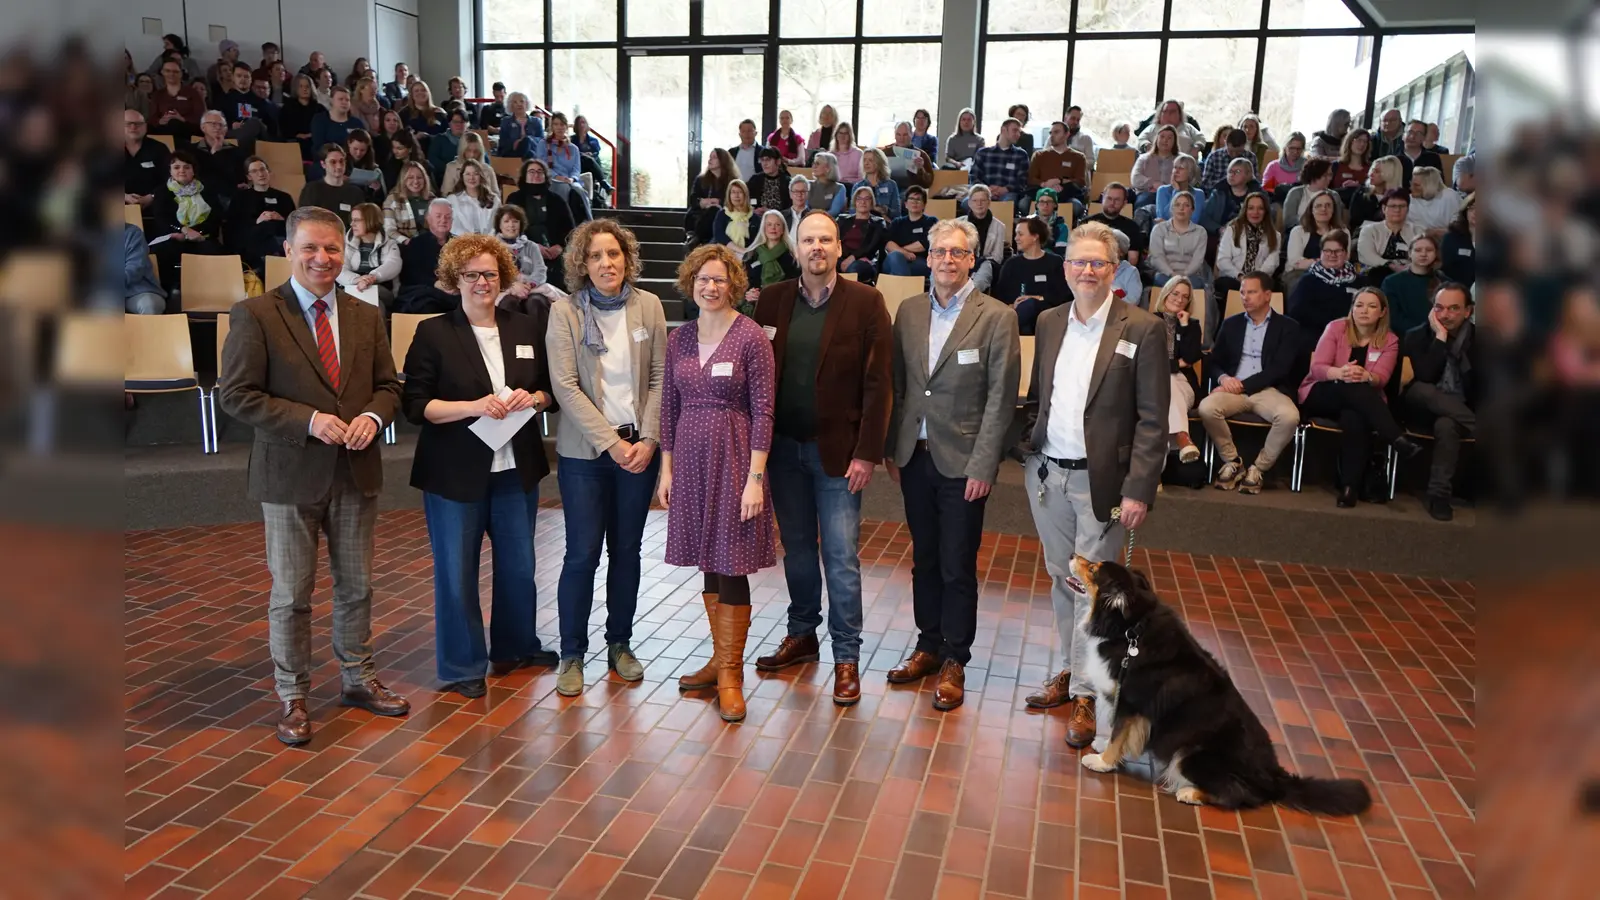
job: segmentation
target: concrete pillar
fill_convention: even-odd
[[[982,27],[981,16],[982,12],[980,0],[944,0],[938,105],[934,127],[940,141],[940,154],[944,153],[944,139],[955,130],[959,113],[963,108],[976,106],[976,94],[979,39]]]
[[[468,81],[468,96],[483,96],[488,93],[483,86],[475,84],[476,63],[473,50],[474,28],[472,0],[418,0],[420,60],[414,68],[420,77],[430,85],[436,103],[448,94],[446,83],[450,77],[458,75]]]

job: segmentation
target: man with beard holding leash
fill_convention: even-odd
[[[1070,232],[1064,271],[1074,298],[1070,304],[1046,311],[1038,318],[1028,418],[1022,436],[1027,494],[1052,581],[1051,597],[1066,667],[1025,703],[1032,708],[1050,708],[1071,701],[1073,707],[1065,741],[1081,749],[1096,738],[1095,695],[1084,671],[1088,638],[1082,630],[1090,599],[1072,577],[1070,566],[1074,553],[1092,561],[1117,560],[1128,532],[1142,525],[1156,492],[1167,451],[1166,413],[1170,392],[1167,349],[1172,339],[1161,319],[1130,304],[1111,300],[1113,281],[1119,259],[1119,244],[1113,231],[1102,223],[1086,223]]]

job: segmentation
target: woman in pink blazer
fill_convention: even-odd
[[[1357,486],[1362,484],[1370,456],[1372,432],[1395,449],[1406,460],[1421,452],[1421,447],[1406,436],[1387,405],[1385,387],[1400,365],[1399,339],[1389,328],[1390,316],[1388,299],[1380,289],[1364,288],[1354,296],[1348,316],[1329,323],[1318,341],[1309,370],[1297,393],[1305,416],[1336,420],[1341,431],[1337,505],[1343,509],[1356,506]]]

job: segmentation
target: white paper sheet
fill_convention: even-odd
[[[379,300],[378,287],[375,282],[373,285],[364,291],[354,284],[343,286],[345,292],[375,307],[380,306]]]
[[[515,434],[535,416],[534,408],[530,407],[526,409],[508,414],[505,418],[497,420],[487,416],[480,417],[470,425],[469,429],[493,450],[497,451],[510,441]],[[513,392],[508,388],[504,388],[496,395],[504,402]]]

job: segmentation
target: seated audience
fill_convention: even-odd
[[[1320,237],[1318,260],[1305,271],[1286,300],[1285,314],[1299,324],[1304,335],[1320,334],[1327,324],[1345,315],[1360,284],[1356,268],[1351,262],[1349,233],[1336,230]]]
[[[879,148],[891,163],[889,174],[902,193],[913,184],[926,188],[931,187],[935,166],[932,156],[913,144],[913,129],[911,123],[902,121],[896,124],[893,143]]]
[[[368,59],[364,57],[358,57],[353,64],[350,72],[344,80],[343,85],[353,92],[358,82],[363,78],[373,78],[376,85],[376,74]]]
[[[809,209],[809,195],[811,182],[805,175],[797,174],[791,177],[788,189],[790,200],[789,206],[782,211],[792,240],[800,221]]]
[[[1058,198],[1056,192],[1050,188],[1045,187],[1038,190],[1034,197],[1033,214],[1050,229],[1051,237],[1045,246],[1052,251],[1064,256],[1071,224],[1066,218],[1058,214]]]
[[[544,134],[543,122],[536,116],[531,114],[531,105],[527,96],[520,92],[513,92],[508,95],[506,116],[500,120],[498,144],[495,149],[496,156],[527,159],[544,156],[542,142]]]
[[[345,150],[340,144],[330,143],[322,147],[319,153],[323,176],[320,180],[306,182],[298,199],[298,206],[315,206],[334,212],[348,226],[351,213],[355,206],[368,201],[366,190],[347,181],[348,158]]]
[[[426,228],[426,217],[434,193],[424,165],[416,160],[404,161],[397,175],[396,184],[385,199],[383,209],[385,234],[400,243],[404,243]]]
[[[784,206],[788,189],[789,175],[780,152],[772,147],[763,147],[758,154],[759,169],[748,183],[752,205],[757,210],[781,210]]]
[[[1401,143],[1392,153],[1399,158],[1402,165],[1404,182],[1409,188],[1417,168],[1430,167],[1440,172],[1442,177],[1443,163],[1438,153],[1426,150],[1423,145],[1427,126],[1421,120],[1412,120],[1405,129]]]
[[[270,137],[272,133],[271,121],[267,112],[267,102],[252,91],[254,81],[249,65],[236,62],[228,73],[229,82],[226,91],[219,94],[218,109],[224,114],[228,135],[239,142],[241,149],[253,146],[255,141]]]
[[[1119,260],[1113,275],[1113,297],[1136,306],[1142,306],[1144,290],[1142,274],[1134,263],[1128,260],[1131,242],[1126,232],[1112,230],[1119,247]]]
[[[986,140],[976,132],[976,115],[970,107],[961,110],[958,116],[956,131],[945,138],[945,155],[941,163],[949,168],[964,168],[973,157],[977,150],[985,146]]]
[[[602,152],[602,146],[600,140],[590,129],[587,118],[581,114],[573,116],[571,129],[572,133],[571,141],[581,154],[596,162],[597,166]]]
[[[1290,230],[1285,246],[1282,281],[1285,293],[1290,294],[1300,279],[1321,257],[1321,239],[1334,231],[1346,230],[1337,195],[1330,190],[1322,190],[1312,195],[1298,221]]]
[[[148,119],[150,111],[150,100],[154,92],[155,84],[154,77],[147,73],[139,73],[135,78],[134,85],[126,92],[124,100],[124,109],[137,111]]]
[[[402,61],[394,65],[394,80],[382,85],[382,94],[388,106],[392,107],[402,102],[407,95],[406,89],[410,80],[410,73],[409,66]]]
[[[394,298],[391,282],[400,274],[402,263],[400,246],[392,237],[388,237],[383,229],[383,216],[380,207],[369,202],[360,204],[352,211],[350,228],[347,232],[343,268],[337,279],[341,285],[364,292],[376,286],[380,309],[388,310],[392,307]]]
[[[736,176],[736,168],[729,153],[721,148],[713,148],[707,156],[706,169],[695,180],[691,188],[690,202],[684,225],[686,234],[693,244],[711,243],[713,224],[729,184]]]
[[[126,313],[140,315],[160,315],[166,312],[167,295],[159,283],[149,258],[150,250],[146,242],[143,229],[133,224],[125,222],[123,228],[123,290]]]
[[[308,74],[312,80],[314,97],[325,109],[331,108],[333,91],[336,85],[336,78],[331,69],[325,67]]]
[[[1367,182],[1364,187],[1347,192],[1350,196],[1349,219],[1352,229],[1359,229],[1369,222],[1378,221],[1383,218],[1383,198],[1388,191],[1402,186],[1403,167],[1397,157],[1387,156],[1373,161],[1369,169]]]
[[[904,198],[904,214],[895,218],[889,225],[885,249],[884,270],[886,274],[901,276],[927,276],[930,272],[927,261],[929,229],[937,222],[936,218],[924,215],[927,197],[923,187],[914,185],[908,189]]]
[[[170,59],[176,60],[179,64],[182,77],[191,80],[203,77],[203,71],[200,63],[191,56],[190,50],[182,37],[175,33],[163,34],[163,51],[156,56],[147,71],[153,75],[159,75],[164,63]]]
[[[1330,113],[1325,129],[1312,135],[1314,141],[1309,154],[1314,158],[1337,162],[1341,154],[1342,146],[1351,126],[1351,113],[1345,109],[1335,109]]]
[[[1393,272],[1385,277],[1382,283],[1382,291],[1386,298],[1391,328],[1397,335],[1404,334],[1425,323],[1433,302],[1433,297],[1441,281],[1439,273],[1439,244],[1430,236],[1423,234],[1414,238],[1409,249],[1409,267],[1405,270]]]
[[[1457,192],[1465,196],[1475,193],[1476,188],[1475,177],[1475,154],[1468,154],[1457,159],[1451,173],[1452,185]]]
[[[382,119],[387,110],[378,98],[378,88],[376,80],[369,76],[358,80],[354,85],[350,86],[351,93],[350,114],[363,123],[369,129],[382,129]]]
[[[150,132],[175,136],[180,145],[199,132],[200,119],[208,107],[201,92],[184,79],[183,67],[179,62],[169,59],[163,63],[159,72],[161,79],[150,99],[151,122]]]
[[[169,177],[163,189],[158,191],[153,202],[153,226],[146,234],[169,237],[152,246],[162,269],[162,284],[169,292],[178,286],[182,254],[221,255],[224,251],[219,242],[223,216],[221,196],[198,178],[196,157],[189,149],[177,149],[170,157],[168,167]]]
[[[1267,164],[1262,176],[1263,188],[1281,202],[1290,187],[1300,182],[1303,168],[1307,160],[1305,153],[1306,139],[1302,133],[1293,131],[1285,142],[1280,156]]]
[[[295,140],[300,143],[302,159],[311,160],[314,146],[312,142],[313,121],[327,109],[314,98],[311,79],[304,75],[295,75],[290,94],[283,103],[279,116],[279,137],[284,140]]]
[[[1191,291],[1204,292],[1210,281],[1210,270],[1206,263],[1208,235],[1193,219],[1195,202],[1191,194],[1186,192],[1175,195],[1170,206],[1171,218],[1157,223],[1152,232],[1149,244],[1149,255],[1155,285],[1164,287],[1171,279],[1183,278]],[[1203,295],[1197,302],[1206,302]]]
[[[313,145],[320,147],[330,143],[344,145],[350,132],[355,129],[365,129],[367,124],[351,113],[351,94],[344,86],[334,86],[331,90],[328,108],[313,119],[311,128]]]
[[[762,289],[782,281],[800,278],[800,269],[797,258],[798,254],[790,236],[789,225],[782,212],[774,209],[768,209],[761,215],[758,241],[751,246],[742,257],[749,287],[743,299],[753,304]]]
[[[812,132],[807,141],[808,156],[813,157],[818,153],[828,151],[833,145],[833,133],[838,123],[838,117],[835,108],[829,104],[824,104],[820,109],[818,115],[818,128]]]
[[[436,186],[442,190],[444,174],[452,161],[459,157],[464,136],[468,134],[468,117],[464,111],[457,109],[447,115],[447,130],[432,135],[428,142],[428,165],[436,180]]]
[[[523,162],[518,189],[506,198],[505,205],[519,206],[527,216],[523,234],[527,239],[537,245],[547,265],[550,283],[557,285],[565,284],[563,254],[569,235],[578,226],[567,200],[550,189],[547,165],[542,160],[530,159]]]
[[[1161,127],[1169,125],[1174,128],[1179,152],[1195,156],[1199,153],[1204,141],[1204,135],[1186,115],[1182,103],[1176,100],[1170,99],[1161,104],[1154,118],[1138,132],[1138,143],[1142,146],[1153,146],[1156,133]]]
[[[1212,484],[1220,490],[1238,489],[1243,494],[1260,494],[1266,475],[1292,440],[1301,418],[1294,400],[1294,373],[1301,350],[1301,330],[1292,319],[1271,310],[1271,277],[1250,271],[1242,276],[1240,289],[1244,311],[1228,318],[1216,331],[1215,344],[1203,363],[1207,378],[1216,382],[1196,410],[1223,463]],[[1228,418],[1250,412],[1269,423],[1269,431],[1262,449],[1248,468],[1237,451]]]
[[[1475,202],[1476,194],[1468,194],[1463,202],[1458,213],[1443,236],[1440,250],[1441,256],[1441,270],[1447,280],[1471,287],[1475,281],[1475,227],[1476,223]]]
[[[1427,321],[1405,333],[1401,342],[1402,357],[1411,361],[1413,379],[1401,393],[1402,408],[1435,438],[1424,504],[1432,517],[1443,522],[1453,518],[1451,500],[1462,440],[1475,436],[1479,387],[1472,295],[1462,284],[1444,283],[1436,291]]]
[[[1200,221],[1209,234],[1217,235],[1225,225],[1233,221],[1239,214],[1246,198],[1261,191],[1259,183],[1253,178],[1253,165],[1248,159],[1234,159],[1228,166],[1226,183],[1218,189],[1208,192]]]
[[[1354,508],[1371,458],[1371,436],[1373,432],[1405,460],[1421,452],[1421,447],[1405,436],[1388,405],[1385,388],[1399,366],[1399,340],[1391,330],[1388,303],[1381,289],[1364,288],[1355,295],[1347,316],[1332,321],[1323,329],[1297,396],[1307,416],[1334,420],[1339,425],[1339,467],[1336,504],[1342,508]],[[1386,487],[1384,495],[1364,497],[1371,503],[1387,501]]]
[[[739,178],[748,183],[760,169],[759,164],[760,153],[763,148],[757,138],[757,127],[752,119],[744,119],[739,124],[738,129],[740,142],[729,150],[730,155],[734,160]]]
[[[1334,180],[1337,189],[1342,191],[1360,188],[1367,178],[1369,169],[1374,156],[1371,151],[1372,143],[1371,134],[1366,129],[1356,128],[1347,133],[1342,144],[1336,168]]]
[[[1262,125],[1259,117],[1254,113],[1248,113],[1240,119],[1237,128],[1245,132],[1246,138],[1246,146],[1254,156],[1259,167],[1267,152],[1271,150],[1277,150],[1279,146],[1269,127]]]
[[[1217,189],[1226,179],[1231,166],[1236,160],[1244,160],[1250,164],[1252,173],[1259,171],[1256,155],[1248,148],[1245,132],[1241,129],[1233,128],[1228,131],[1224,145],[1213,150],[1205,157],[1199,187],[1209,192]]]
[[[1143,230],[1129,213],[1128,205],[1132,199],[1127,187],[1117,182],[1112,182],[1105,189],[1101,198],[1101,212],[1088,216],[1085,221],[1102,223],[1125,235],[1129,241],[1129,246],[1126,250],[1126,261],[1136,267],[1141,264],[1147,243]]]
[[[1131,123],[1123,121],[1115,124],[1111,130],[1113,144],[1108,149],[1121,150],[1138,150],[1131,144],[1132,128]]]
[[[1078,150],[1090,161],[1090,169],[1093,170],[1098,151],[1098,143],[1096,137],[1082,128],[1082,118],[1083,112],[1081,107],[1074,105],[1069,106],[1062,120],[1067,127],[1068,144]]]
[[[287,219],[296,207],[295,199],[284,191],[271,187],[271,172],[268,163],[260,157],[252,156],[245,163],[247,187],[236,192],[229,207],[224,231],[229,251],[240,256],[245,265],[260,274],[265,274],[265,256],[283,256]]]
[[[975,253],[972,279],[978,291],[988,293],[999,273],[999,268],[1005,257],[1006,247],[1005,225],[997,220],[990,211],[991,196],[987,186],[977,185],[972,187],[967,196],[967,213],[956,220],[972,223],[978,234],[978,246]]]
[[[1007,117],[1016,119],[1019,123],[1019,133],[1017,138],[1013,143],[1031,156],[1035,149],[1033,135],[1029,132],[1027,127],[1031,117],[1031,113],[1027,105],[1018,103],[1008,107]]]
[[[852,126],[847,122],[840,122],[834,130],[834,143],[831,149],[833,155],[837,178],[843,185],[853,185],[862,179],[862,148],[856,145]]]
[[[440,181],[440,196],[448,196],[459,190],[461,181],[462,172],[469,162],[480,162],[488,165],[488,150],[483,138],[478,132],[466,132],[460,137],[455,158],[445,164]]]
[[[445,197],[451,204],[453,216],[452,234],[491,234],[495,233],[494,212],[500,205],[501,196],[493,171],[481,160],[467,159],[461,161],[460,184],[457,190]]]
[[[452,236],[453,222],[453,208],[448,200],[437,198],[429,203],[426,221],[427,227],[401,247],[402,264],[399,289],[396,293],[394,312],[418,314],[447,312],[458,299],[436,286],[436,272],[440,251]]]
[[[459,109],[466,114],[470,127],[477,127],[478,104],[466,100],[466,82],[459,76],[452,76],[447,81],[447,99],[440,104],[447,112],[453,109]]]
[[[831,215],[836,217],[843,213],[850,191],[838,181],[836,160],[832,152],[821,152],[812,157],[813,175],[810,186],[808,204],[811,209],[825,210]]]
[[[1435,123],[1427,123],[1423,148],[1427,151],[1443,156],[1449,154],[1449,148],[1438,143],[1441,134],[1439,126]]]
[[[198,177],[215,191],[225,205],[230,202],[233,195],[245,182],[244,158],[236,142],[229,145],[226,119],[219,110],[207,110],[200,119],[200,140],[189,148],[195,155],[199,169]]]
[[[445,111],[433,103],[429,86],[420,79],[411,83],[407,90],[407,100],[397,108],[407,128],[418,134],[435,135],[442,133],[449,127],[449,120]],[[452,146],[451,155],[455,152]]]
[[[1165,125],[1157,129],[1151,148],[1136,159],[1130,178],[1131,185],[1136,194],[1135,207],[1150,206],[1156,204],[1156,193],[1160,187],[1171,181],[1174,165],[1180,154],[1177,145],[1177,132],[1173,126]]]
[[[1200,167],[1195,159],[1187,154],[1179,154],[1173,165],[1169,183],[1160,186],[1156,192],[1154,218],[1157,223],[1171,218],[1171,202],[1178,192],[1190,194],[1195,212],[1194,220],[1198,220],[1206,205],[1206,193],[1196,186]]]
[[[491,85],[491,92],[492,100],[481,105],[478,111],[478,126],[492,134],[497,134],[501,123],[508,113],[507,94],[507,88],[503,82],[497,81]]]
[[[993,288],[993,296],[1012,307],[1016,314],[1021,334],[1033,334],[1038,316],[1045,311],[1067,302],[1071,295],[1065,276],[1064,258],[1049,250],[1051,237],[1049,227],[1036,217],[1017,219],[1014,230],[1014,239],[1017,252],[1005,260]]]
[[[1366,268],[1364,284],[1377,287],[1392,272],[1405,271],[1409,266],[1409,247],[1412,241],[1424,232],[1408,221],[1410,198],[1407,188],[1395,187],[1383,195],[1383,220],[1368,223],[1362,228],[1357,243],[1357,261]]]
[[[507,204],[498,208],[495,213],[495,232],[507,246],[517,264],[517,279],[507,287],[508,296],[501,302],[508,302],[513,296],[517,300],[547,304],[566,297],[565,292],[550,282],[548,267],[541,245],[527,238],[525,233],[527,214],[518,206]],[[514,304],[511,308],[524,312],[527,308],[525,304]]]
[[[897,218],[901,212],[901,202],[900,191],[890,174],[887,157],[881,149],[869,148],[864,151],[862,160],[863,178],[851,189],[867,187],[874,195],[873,213],[887,220]]]
[[[1017,215],[1025,215],[1027,205],[1026,189],[1030,164],[1028,152],[1017,144],[1023,126],[1016,118],[1008,118],[1000,124],[995,145],[979,148],[974,154],[969,173],[969,183],[988,185],[993,200],[1014,200]]]
[[[548,175],[555,191],[564,196],[573,212],[575,221],[586,221],[592,218],[588,193],[581,188],[582,154],[571,141],[568,134],[568,120],[562,112],[555,112],[550,116],[548,137],[545,142],[544,157],[548,167]]]
[[[1084,215],[1090,163],[1084,154],[1070,145],[1066,123],[1057,121],[1050,126],[1048,145],[1034,153],[1027,166],[1027,184],[1031,190],[1048,189],[1053,190],[1058,204],[1063,197],[1072,204],[1074,222],[1080,221]]]
[[[1445,186],[1439,169],[1431,166],[1418,166],[1412,170],[1410,185],[1411,201],[1408,212],[1408,222],[1426,232],[1440,236],[1457,217],[1463,199],[1452,189]]]
[[[939,160],[938,151],[938,137],[932,132],[931,121],[931,115],[928,110],[919,108],[914,113],[912,119],[912,145],[926,154],[929,159],[935,161]]]
[[[1166,324],[1171,388],[1168,415],[1169,434],[1183,464],[1200,460],[1201,450],[1192,439],[1189,430],[1189,415],[1194,406],[1199,386],[1195,366],[1200,361],[1202,353],[1201,324],[1194,314],[1196,302],[1200,300],[1203,290],[1194,286],[1187,277],[1179,275],[1166,281],[1154,298],[1151,309]]]
[[[744,181],[734,178],[729,184],[721,205],[717,210],[713,223],[711,242],[729,246],[737,256],[741,256],[758,241],[753,207],[750,201],[748,187]]]
[[[257,100],[257,107],[265,123],[260,137],[281,140],[285,139],[280,130],[281,107],[282,94],[273,90],[269,81],[258,75],[253,75],[251,83],[251,93]]]
[[[371,200],[380,201],[387,195],[387,183],[377,162],[371,135],[365,129],[353,129],[347,136],[346,142],[347,152],[347,177],[350,182],[366,190]]]
[[[1322,159],[1314,158],[1306,162],[1302,169],[1300,183],[1290,188],[1286,194],[1281,207],[1282,222],[1291,226],[1299,222],[1303,214],[1305,201],[1312,196],[1324,190],[1330,190],[1335,172],[1334,164]]]
[[[871,285],[876,283],[878,273],[877,260],[885,247],[888,231],[887,221],[873,212],[873,191],[862,184],[852,191],[852,213],[836,218],[840,238],[841,254],[837,268],[841,272],[857,274],[859,283]]]
[[[778,127],[766,137],[766,144],[779,151],[781,159],[787,164],[800,166],[805,164],[805,141],[793,128],[793,117],[791,112],[785,108],[778,113]]]

